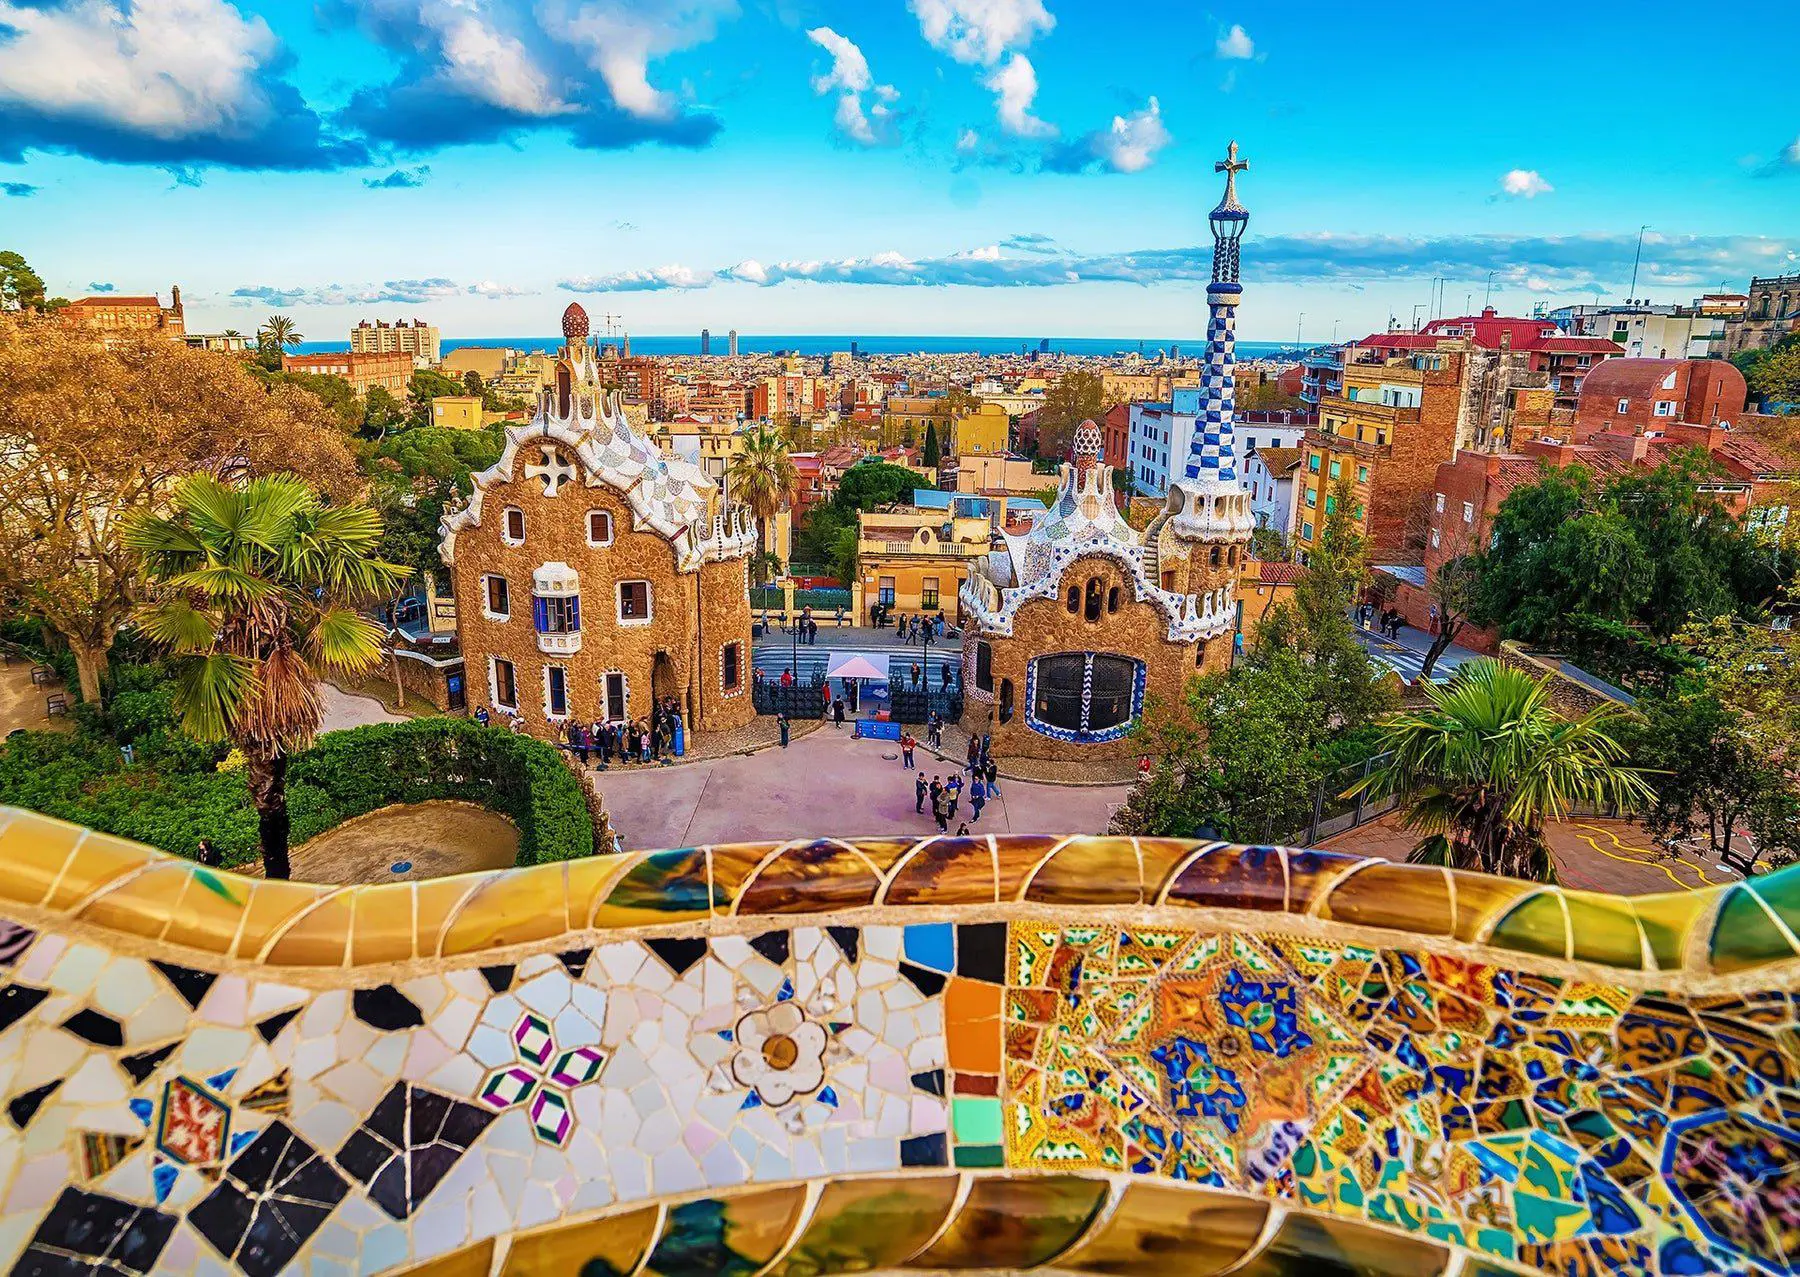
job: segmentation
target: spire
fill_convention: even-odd
[[[1250,214],[1238,201],[1234,179],[1249,166],[1239,159],[1235,140],[1229,145],[1226,158],[1215,164],[1215,171],[1227,174],[1224,195],[1209,217],[1215,244],[1213,276],[1207,292],[1209,311],[1206,352],[1198,414],[1184,473],[1188,480],[1216,480],[1237,487],[1234,427],[1235,403],[1235,310],[1242,292],[1239,276],[1239,245]]]
[[[1238,160],[1238,145],[1234,140],[1229,144],[1226,158],[1215,163],[1215,171],[1227,174],[1224,195],[1209,217],[1215,244],[1212,282],[1216,285],[1236,285],[1239,281],[1239,245],[1249,217],[1248,211],[1238,202],[1235,186],[1236,174],[1249,168],[1248,162]]]

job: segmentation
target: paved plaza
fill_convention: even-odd
[[[901,769],[895,741],[851,740],[848,725],[842,731],[826,727],[796,738],[791,746],[670,767],[616,768],[594,777],[625,850],[672,848],[718,842],[821,836],[920,834],[936,830],[930,814],[915,813],[913,773]],[[988,805],[972,833],[1103,833],[1113,810],[1125,801],[1129,786],[1059,786],[1002,780],[999,798]],[[920,750],[916,756],[926,775],[950,776],[953,766]],[[969,820],[967,800],[958,807],[958,822]]]

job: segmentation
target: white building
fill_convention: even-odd
[[[1133,402],[1130,407],[1127,459],[1136,493],[1157,498],[1165,497],[1171,478],[1169,469],[1171,456],[1185,466],[1202,400],[1200,387],[1175,387],[1170,402]],[[1298,412],[1245,410],[1236,415],[1235,428],[1240,456],[1258,448],[1296,448],[1308,425],[1317,423],[1314,416]]]
[[[1244,470],[1244,482],[1251,495],[1251,511],[1259,527],[1273,528],[1285,536],[1291,532],[1294,503],[1295,479],[1304,455],[1303,448],[1289,446],[1257,446],[1247,454]]]
[[[1704,358],[1724,352],[1726,318],[1721,314],[1704,314],[1688,306],[1629,304],[1621,306],[1569,306],[1551,312],[1551,318],[1571,334],[1609,339],[1623,347],[1626,358],[1677,359]]]
[[[440,332],[437,327],[418,320],[393,323],[362,320],[350,330],[351,350],[356,353],[384,353],[403,352],[413,356],[415,367],[424,368],[436,365],[440,359]]]

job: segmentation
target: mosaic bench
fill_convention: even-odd
[[[1327,853],[1150,839],[946,838],[709,846],[385,886],[325,887],[237,878],[22,811],[0,809],[0,1262],[24,1274],[142,1273],[725,1274],[1049,1268],[1062,1273],[1790,1273],[1800,1270],[1799,872],[1703,892],[1623,899]]]

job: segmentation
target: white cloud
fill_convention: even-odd
[[[737,14],[737,0],[563,0],[559,4],[540,3],[535,7],[547,33],[562,34],[582,48],[587,64],[600,74],[616,104],[631,115],[649,119],[664,119],[676,114],[677,104],[669,94],[654,87],[648,80],[649,61],[712,39],[719,19]]]
[[[469,294],[490,299],[497,299],[528,296],[535,295],[536,290],[520,287],[500,284],[494,281],[483,281],[468,286],[466,290]]]
[[[876,85],[865,56],[855,43],[828,27],[821,26],[807,31],[808,38],[832,55],[832,66],[827,73],[813,77],[812,86],[816,94],[824,95],[837,90],[839,97],[834,116],[835,125],[843,137],[862,146],[874,146],[893,139],[891,131],[878,127],[889,122],[893,114],[891,105],[900,95],[892,85]],[[865,113],[863,94],[871,91],[877,100]]]
[[[415,305],[457,296],[464,292],[463,288],[448,278],[388,281],[379,285],[361,285],[331,284],[285,288],[266,286],[236,288],[230,296],[238,304],[254,303],[287,306],[305,305],[326,306],[388,303]]]
[[[1037,77],[1031,62],[1022,54],[1013,54],[1006,62],[983,81],[984,86],[996,95],[996,112],[1002,130],[1011,135],[1024,138],[1053,137],[1057,132],[1055,126],[1031,114],[1030,110],[1038,91]]]
[[[960,133],[955,144],[955,149],[959,154],[967,155],[975,153],[980,147],[981,141],[980,136],[973,128],[965,128]]]
[[[1096,150],[1111,169],[1122,173],[1136,173],[1152,165],[1157,152],[1169,144],[1172,138],[1162,121],[1158,99],[1152,95],[1143,109],[1129,116],[1115,116],[1109,130],[1096,136]]]
[[[259,100],[253,76],[277,52],[276,38],[261,18],[246,18],[224,0],[143,0],[126,10],[108,0],[79,0],[65,7],[44,7],[34,3],[0,3],[0,28],[11,28],[0,48],[0,97],[57,113],[111,121],[162,137],[233,128],[268,105]]]
[[[1510,196],[1530,199],[1553,192],[1554,187],[1535,170],[1515,169],[1503,175],[1500,183],[1502,192]]]
[[[935,48],[966,64],[993,66],[1007,51],[1026,48],[1038,34],[1049,32],[1056,22],[1040,0],[908,0],[908,7],[919,20],[924,38]]]
[[[1235,24],[1216,42],[1215,51],[1217,58],[1232,60],[1247,60],[1255,57],[1255,44],[1243,26]]]
[[[446,80],[470,97],[526,116],[549,117],[574,109],[556,93],[546,70],[538,65],[521,41],[501,32],[466,11],[423,5],[419,16],[439,32]]]
[[[583,276],[559,281],[559,287],[576,293],[681,290],[705,288],[713,282],[713,276],[681,265],[670,265],[656,268],[621,272],[603,276]]]

